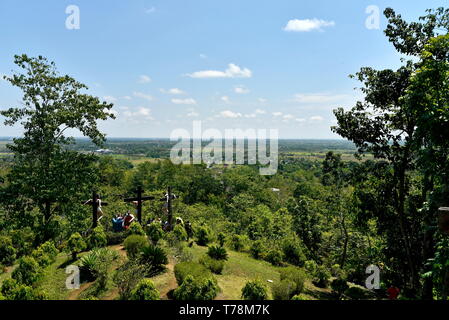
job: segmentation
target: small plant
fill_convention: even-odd
[[[287,240],[283,245],[282,249],[283,249],[284,258],[285,262],[291,263],[292,264],[296,266],[303,267],[306,260],[306,258],[301,247],[296,243],[290,240]]]
[[[182,262],[175,265],[174,271],[175,275],[178,285],[181,285],[187,276],[191,276],[197,279],[206,279],[212,277],[211,271],[207,269],[204,265],[196,262]]]
[[[199,228],[198,229],[196,234],[197,238],[197,244],[201,246],[207,246],[211,241],[212,235],[211,237],[211,232],[207,227],[203,226]]]
[[[276,266],[280,266],[282,265],[282,261],[283,259],[281,251],[277,249],[273,249],[269,251],[266,257],[266,261],[270,262],[272,265]]]
[[[217,274],[222,274],[222,270],[223,272],[225,262],[222,260],[218,260],[214,259],[209,256],[206,255],[199,260],[199,263],[203,265],[211,271],[212,273]]]
[[[98,227],[94,228],[88,239],[89,247],[90,249],[105,247],[107,244],[107,237],[102,226],[96,226]]]
[[[323,288],[327,288],[329,285],[329,280],[331,276],[330,272],[329,272],[325,266],[318,266],[316,271],[314,275],[313,282],[317,287]]]
[[[295,285],[293,292],[294,295],[297,295],[303,292],[304,286],[306,276],[303,270],[295,267],[287,267],[280,270],[280,277],[281,281],[284,280],[289,280],[296,284]]]
[[[219,291],[218,285],[217,285],[215,280],[210,278],[208,279],[196,279],[189,275],[186,278],[178,288],[174,290],[173,295],[174,299],[182,301],[184,300],[193,301],[200,301],[213,300],[217,295]]]
[[[313,260],[307,260],[304,265],[305,270],[310,274],[314,275],[318,267],[317,263]]]
[[[19,259],[19,264],[17,268],[12,272],[11,278],[17,281],[19,284],[23,284],[27,286],[31,286],[42,277],[42,273],[41,268],[34,258],[26,256]]]
[[[138,300],[142,301],[153,300],[159,300],[160,296],[159,292],[155,287],[152,281],[147,279],[143,279],[137,284],[136,288],[132,291],[130,296],[130,300]]]
[[[85,250],[87,247],[86,243],[82,237],[79,233],[76,233],[72,234],[67,243],[67,247],[70,252],[71,252],[72,256],[72,260],[76,260],[77,258],[77,254]]]
[[[347,289],[344,293],[346,296],[353,300],[363,300],[367,299],[367,294],[365,290],[366,289],[364,289],[357,287],[354,286]]]
[[[10,237],[2,236],[0,236],[0,264],[3,264],[8,266],[13,264],[16,258],[16,250],[13,246],[13,245],[12,241]]]
[[[145,268],[134,261],[128,261],[117,269],[113,277],[113,281],[119,290],[120,300],[129,300],[131,295],[132,291],[136,286],[145,276]]]
[[[155,246],[161,238],[162,239],[164,234],[161,224],[156,222],[154,222],[152,223],[146,227],[146,233],[151,241],[152,241]]]
[[[259,301],[260,300],[266,300],[268,299],[268,295],[267,288],[260,280],[253,280],[255,281],[250,281],[246,283],[242,290],[242,298],[245,300]]]
[[[225,248],[224,247],[214,246],[210,246],[207,253],[209,257],[213,258],[211,259],[222,260],[226,260],[228,259],[228,255]]]
[[[53,242],[49,241],[47,241],[32,252],[31,256],[36,260],[41,267],[45,267],[49,265],[54,262],[58,253],[58,251]]]
[[[231,239],[231,246],[235,251],[239,252],[243,250],[244,248],[244,242],[243,238],[239,235],[233,235]]]
[[[251,256],[256,259],[259,259],[263,258],[263,254],[265,251],[265,247],[262,241],[261,240],[257,240],[252,243],[250,250]]]
[[[295,295],[296,285],[292,280],[288,279],[285,279],[273,285],[272,290],[273,299],[276,300],[289,300]]]
[[[26,301],[33,300],[44,300],[48,299],[47,294],[43,291],[34,288],[20,283],[13,279],[5,279],[3,282],[1,287],[0,300],[22,300],[20,301],[28,300]]]
[[[218,242],[220,246],[220,247],[224,247],[226,241],[226,237],[224,233],[220,232],[217,237]]]
[[[124,247],[126,251],[129,258],[133,259],[137,258],[140,253],[141,249],[150,244],[145,236],[139,235],[134,234],[127,237],[124,242]]]
[[[160,273],[165,270],[165,265],[168,264],[168,258],[166,252],[161,248],[153,245],[149,245],[141,249],[139,259],[140,264],[144,265],[147,271],[147,275],[152,276]]]
[[[145,236],[145,232],[140,223],[139,222],[135,222],[131,224],[128,230],[128,234],[133,235],[138,235]]]
[[[106,248],[98,248],[93,250],[89,253],[80,259],[80,267],[83,277],[88,281],[92,281],[98,278],[98,282],[100,285],[100,287],[104,288],[106,284],[107,280],[109,276],[109,268],[113,261],[117,260],[119,256],[117,252],[110,250]]]
[[[188,237],[187,233],[185,229],[182,225],[178,224],[174,227],[173,232],[174,235],[178,241],[186,241]]]

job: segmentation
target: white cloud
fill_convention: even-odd
[[[283,116],[283,120],[287,121],[295,118],[294,117],[294,116],[290,114],[287,114]]]
[[[250,90],[242,86],[237,86],[239,87],[235,87],[234,92],[238,94],[246,94],[250,92]]]
[[[149,76],[145,75],[140,75],[139,78],[138,82],[142,84],[151,82],[152,80]]]
[[[233,118],[233,119],[242,117],[242,114],[240,113],[236,113],[232,111],[228,110],[226,110],[221,112],[220,112],[218,116],[220,117],[227,118]]]
[[[340,102],[348,98],[348,96],[343,94],[337,95],[328,94],[324,93],[314,93],[312,94],[296,94],[294,97],[294,101],[299,103],[312,104],[316,104],[333,103]]]
[[[243,69],[236,65],[232,63],[231,63],[225,71],[211,70],[199,71],[186,75],[192,78],[248,78],[252,77],[252,71],[247,68],[243,68]]]
[[[133,99],[129,96],[125,96],[123,97],[122,98],[122,99],[127,100],[131,100]]]
[[[116,102],[117,100],[115,97],[111,96],[107,96],[103,97],[104,100],[109,103]]]
[[[274,112],[271,114],[275,117],[279,117],[283,115],[283,113],[281,112]]]
[[[125,111],[124,114],[127,118],[133,118],[150,120],[154,120],[151,113],[151,109],[143,107],[139,107],[137,111],[134,112],[130,111]]]
[[[180,89],[176,88],[171,88],[173,89],[167,89],[169,90],[162,89],[160,90],[162,93],[176,95],[182,95],[187,93],[185,92]]]
[[[266,111],[261,109],[256,109],[255,112],[257,114],[266,114]]]
[[[316,30],[320,31],[324,31],[323,30],[322,28],[327,27],[331,27],[335,26],[335,22],[333,21],[327,21],[319,19],[313,18],[315,19],[305,19],[303,20],[295,19],[288,21],[287,25],[284,27],[284,31],[295,32],[307,32]]]
[[[200,114],[196,112],[193,108],[188,108],[190,109],[186,109],[189,111],[187,115],[187,117],[198,117],[199,115]]]
[[[312,122],[320,122],[324,120],[324,118],[320,116],[313,116],[308,119]]]
[[[266,114],[266,110],[256,109],[253,113],[244,115],[244,117],[249,118],[255,118],[259,115]]]
[[[156,8],[154,7],[150,7],[152,8],[145,9],[145,13],[150,14],[155,12],[156,10]]]
[[[306,119],[302,118],[296,118],[295,121],[302,123],[306,121]]]
[[[221,100],[226,103],[230,103],[230,100],[228,96],[223,96],[222,95]]]
[[[261,103],[266,103],[267,101],[267,99],[263,98],[258,98],[258,101]]]
[[[139,92],[135,92],[132,94],[136,97],[144,99],[148,101],[152,101],[153,99],[154,98],[150,95]]]
[[[172,103],[176,104],[193,105],[197,104],[196,100],[191,98],[186,98],[188,99],[171,99]]]

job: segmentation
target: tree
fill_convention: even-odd
[[[99,146],[105,141],[105,135],[97,128],[97,120],[106,120],[115,116],[110,112],[112,105],[101,101],[97,98],[81,92],[88,87],[67,75],[61,76],[57,71],[54,63],[41,56],[33,58],[26,55],[16,55],[14,62],[23,71],[3,78],[23,91],[23,107],[14,107],[0,112],[5,118],[5,125],[13,125],[20,123],[24,128],[23,137],[15,139],[8,147],[14,154],[15,161],[8,177],[9,182],[4,199],[13,199],[19,194],[19,199],[7,203],[11,210],[18,209],[21,213],[27,205],[30,212],[32,208],[37,208],[41,214],[44,226],[48,224],[53,214],[57,213],[62,214],[71,207],[77,207],[72,203],[79,203],[81,198],[95,181],[96,176],[93,164],[96,158],[92,156],[71,151],[65,147],[74,141],[63,134],[69,129],[76,129]]]

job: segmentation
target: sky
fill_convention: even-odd
[[[106,0],[0,0],[0,74],[9,75],[18,69],[13,63],[13,55],[25,53],[30,56],[42,55],[55,62],[60,73],[69,74],[89,87],[88,93],[114,104],[113,111],[118,119],[100,123],[101,130],[111,137],[161,138],[170,136],[175,129],[193,130],[193,121],[202,121],[202,129],[277,129],[282,139],[339,139],[330,129],[336,123],[332,110],[338,107],[348,109],[364,96],[356,89],[360,84],[348,77],[366,65],[376,68],[398,68],[401,59],[383,33],[387,20],[381,15],[377,27],[375,18],[376,8],[382,13],[385,8],[392,7],[407,20],[415,20],[425,13],[425,9],[444,6],[448,1],[372,0],[317,0],[313,1],[291,0],[136,0],[129,1]],[[21,92],[5,81],[0,79],[0,109],[20,106]],[[0,116],[0,136],[18,136],[22,134],[21,126],[5,127]]]

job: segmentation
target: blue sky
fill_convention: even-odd
[[[120,1],[110,0],[48,0],[44,1],[2,0],[0,4],[0,74],[9,74],[16,69],[13,63],[13,54],[43,55],[56,62],[61,73],[69,74],[89,86],[91,94],[113,102],[117,118],[101,124],[101,129],[111,137],[168,137],[173,130],[179,128],[192,130],[192,120],[203,120],[203,128],[230,129],[278,129],[281,138],[312,139],[339,138],[329,130],[335,121],[331,110],[339,106],[350,108],[361,94],[353,89],[359,84],[347,77],[364,65],[379,68],[396,68],[399,64],[399,56],[383,34],[386,22],[382,16],[379,30],[365,28],[365,22],[369,15],[365,9],[370,5],[378,6],[382,12],[386,7],[392,7],[407,19],[413,20],[424,14],[425,9],[444,6],[448,1],[317,0],[313,1],[287,0],[176,0],[151,1],[147,0]],[[0,109],[19,105],[21,93],[4,81],[0,81]],[[66,29],[66,7],[74,4],[80,9],[80,29],[72,30]],[[1,124],[0,136],[15,136],[21,133],[21,127],[6,127]]]

